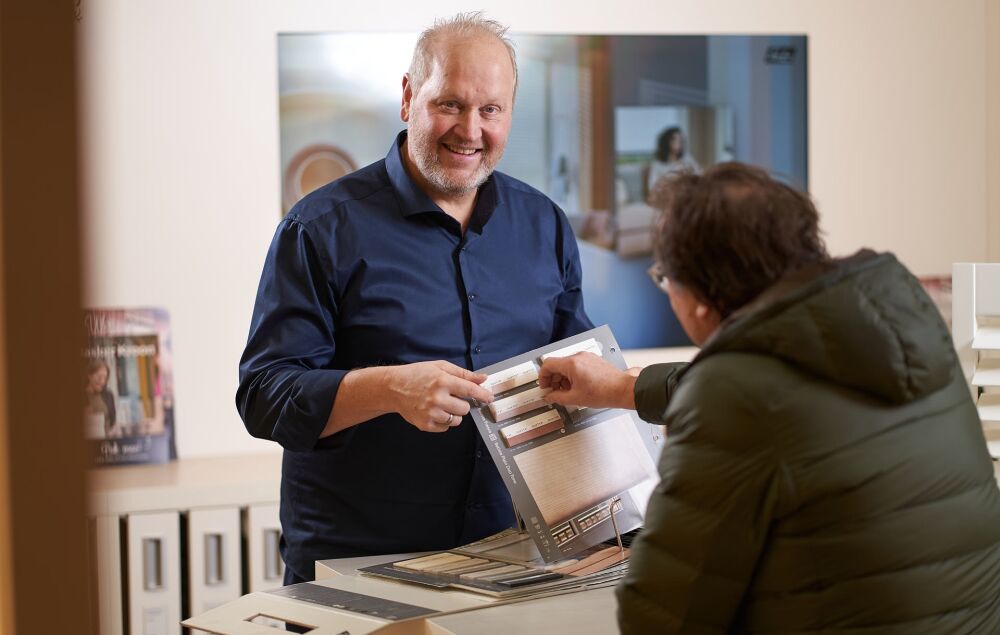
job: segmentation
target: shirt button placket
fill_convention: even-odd
[[[480,346],[474,344],[477,338],[477,323],[475,311],[475,302],[477,298],[476,293],[469,290],[474,288],[475,282],[467,275],[464,264],[468,256],[467,247],[464,242],[458,247],[458,262],[459,272],[463,282],[464,286],[467,291],[466,299],[469,318],[469,337],[468,344],[474,367],[479,366],[479,360],[475,358],[480,354],[481,350]]]

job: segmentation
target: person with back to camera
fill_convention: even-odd
[[[660,133],[657,138],[657,145],[654,155],[654,160],[650,163],[647,176],[647,192],[651,194],[655,191],[657,183],[663,176],[687,172],[700,173],[700,167],[695,159],[686,151],[684,135],[679,127],[669,127]]]
[[[540,383],[555,389],[547,397],[555,403],[635,408],[644,420],[666,424],[669,435],[659,463],[661,481],[650,498],[644,528],[633,545],[629,571],[618,588],[619,622],[624,633],[679,633],[1000,634],[1000,494],[977,414],[944,321],[915,278],[890,254],[864,250],[844,259],[829,258],[819,234],[817,213],[809,198],[750,166],[727,162],[708,169],[703,176],[687,175],[664,181],[656,199],[663,212],[657,228],[655,278],[667,294],[684,329],[701,350],[690,364],[650,365],[635,377],[587,354],[544,362]]]
[[[391,146],[386,158],[304,196],[279,225],[264,265],[246,349],[241,361],[237,406],[250,434],[279,442],[284,447],[280,507],[286,585],[314,578],[314,560],[453,548],[514,525],[511,499],[469,415],[469,398],[489,402],[493,395],[480,385],[487,376],[472,371],[593,327],[583,308],[579,255],[574,235],[564,213],[538,190],[494,170],[503,153],[511,123],[517,75],[514,52],[502,26],[473,12],[437,23],[421,35],[402,85],[401,117],[408,125]]]

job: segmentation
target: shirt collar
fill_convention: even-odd
[[[444,213],[442,209],[414,182],[406,172],[401,154],[407,137],[407,131],[403,130],[397,136],[386,155],[385,164],[390,182],[397,195],[403,216],[432,212]],[[494,211],[502,202],[502,193],[495,183],[495,175],[491,175],[481,187],[469,228],[479,234]]]
[[[396,137],[386,156],[385,163],[389,179],[398,197],[401,210],[404,216],[430,212],[443,212],[439,206],[431,200],[429,196],[415,184],[406,172],[401,154],[408,133],[403,129]]]

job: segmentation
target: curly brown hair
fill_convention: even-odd
[[[682,173],[659,181],[651,194],[651,202],[662,211],[655,228],[654,252],[661,269],[668,278],[686,288],[725,317],[750,301],[784,275],[808,263],[829,259],[820,233],[817,210],[808,196],[772,178],[763,169],[736,162],[716,164],[702,174]]]

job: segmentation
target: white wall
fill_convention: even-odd
[[[472,7],[450,1],[358,3],[293,0],[87,0],[82,8],[81,36],[86,182],[88,304],[95,306],[164,306],[173,314],[178,446],[182,457],[275,450],[273,444],[248,438],[233,406],[237,369],[264,254],[279,216],[279,166],[276,33],[291,31],[414,31],[441,16]],[[806,33],[809,37],[809,175],[832,252],[845,254],[863,245],[895,251],[916,273],[948,273],[952,262],[1000,259],[1000,183],[995,172],[987,174],[987,130],[996,140],[1000,126],[997,40],[1000,36],[1000,18],[992,0],[808,0],[720,0],[553,3],[519,0],[476,3],[520,33]],[[992,74],[987,73],[987,32],[991,39]],[[400,76],[409,61],[399,60]]]

